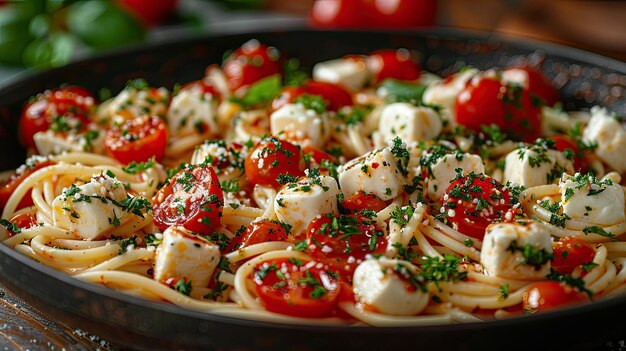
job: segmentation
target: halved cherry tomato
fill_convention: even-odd
[[[158,161],[163,158],[167,144],[167,128],[165,122],[157,117],[144,116],[130,120],[118,127],[114,127],[107,131],[104,140],[105,149],[108,155],[114,158],[123,164],[127,164],[133,161],[138,162],[144,162],[154,157]]]
[[[308,80],[303,83],[302,88],[306,94],[314,95],[318,95],[328,102],[328,111],[335,111],[344,106],[349,106],[353,105],[353,102],[351,94],[339,85],[327,82],[320,82],[312,80]]]
[[[231,90],[235,91],[244,86],[250,85],[263,78],[281,73],[281,66],[279,62],[280,54],[278,50],[272,47],[268,47],[255,40],[251,40],[244,44],[225,60],[223,67],[224,73],[229,83]]]
[[[573,287],[554,281],[539,281],[531,284],[523,294],[523,307],[525,312],[529,313],[546,311],[574,304],[581,303],[588,301],[587,297],[583,294],[577,291]]]
[[[358,212],[366,210],[372,210],[378,212],[387,207],[388,204],[377,196],[373,194],[367,194],[360,191],[344,200],[342,203],[343,207],[352,212]]]
[[[277,139],[276,137],[266,137],[261,140],[250,153],[245,162],[245,173],[248,180],[253,186],[257,184],[277,187],[281,186],[277,180],[280,174],[285,174],[296,177],[304,175],[303,168],[303,162],[300,150],[298,147],[286,141]]]
[[[26,166],[23,172],[14,174],[10,178],[3,182],[0,182],[0,212],[3,210],[10,197],[17,187],[29,176],[38,170],[47,166],[55,164],[53,161],[42,161]],[[30,189],[24,196],[18,205],[16,210],[33,205],[31,193]]]
[[[27,148],[35,148],[33,137],[35,133],[48,130],[53,120],[57,116],[76,119],[84,125],[88,123],[90,119],[90,114],[95,104],[95,100],[91,93],[83,88],[75,86],[66,87],[47,91],[34,97],[23,109],[20,121],[20,130],[21,140]]]
[[[400,49],[396,50],[381,50],[373,52],[368,56],[367,61],[369,68],[373,72],[375,83],[379,83],[383,80],[388,78],[409,81],[418,79],[421,73],[420,67],[413,58],[408,50],[404,49]]]
[[[320,166],[323,161],[327,161],[333,163],[337,163],[337,159],[333,156],[321,150],[316,147],[310,145],[306,145],[302,147],[302,154],[307,155],[310,159],[311,163],[310,168],[316,167]]]
[[[526,72],[528,81],[528,87],[531,97],[541,100],[541,104],[551,106],[560,101],[559,92],[552,84],[545,74],[535,68],[528,66],[519,66],[517,67],[512,67],[509,69],[518,69]]]
[[[577,267],[583,264],[591,263],[595,255],[595,251],[594,247],[582,240],[572,237],[565,237],[553,243],[554,258],[551,267],[562,274],[569,274]]]
[[[265,307],[270,311],[287,315],[310,318],[323,316],[329,313],[334,306],[341,291],[340,277],[337,273],[318,268],[315,264],[311,265],[309,261],[304,261],[297,259],[287,259],[283,258],[261,262],[255,266],[252,277],[257,295]]]
[[[300,96],[306,92],[301,87],[289,86],[283,88],[280,94],[271,101],[269,108],[269,114],[270,114],[279,109],[283,106],[290,103],[294,102],[296,98]]]
[[[586,173],[589,167],[589,161],[586,153],[579,148],[575,141],[568,137],[564,135],[555,135],[549,137],[556,142],[555,145],[556,150],[563,152],[569,149],[573,156],[573,165],[576,172]]]
[[[375,221],[365,216],[357,214],[353,215],[342,215],[326,214],[313,219],[307,229],[307,242],[310,255],[317,260],[335,268],[350,277],[360,262],[365,259],[366,255],[381,254],[386,250],[387,242],[384,232]]]
[[[30,213],[23,213],[10,218],[9,222],[14,224],[16,226],[21,229],[25,229],[33,227],[38,225],[37,219],[34,214]],[[10,230],[8,230],[9,237],[15,235],[16,233]]]
[[[180,171],[171,179],[167,185],[160,189],[153,199],[153,217],[155,225],[164,231],[171,226],[183,226],[194,233],[211,234],[220,224],[220,218],[222,214],[224,199],[222,190],[220,187],[219,180],[214,170],[209,166],[195,166],[189,165]]]
[[[232,241],[228,251],[233,251],[237,249],[260,243],[276,241],[286,241],[288,238],[288,234],[281,222],[264,219],[256,221],[247,226],[244,232],[242,233]]]
[[[463,91],[457,96],[455,106],[455,117],[457,122],[469,129],[480,132],[482,125],[496,125],[510,135],[532,143],[539,136],[540,126],[540,107],[533,104],[529,91],[519,86],[505,85],[496,77],[482,76],[476,76],[469,81]]]
[[[515,212],[511,204],[511,194],[509,190],[504,190],[504,186],[494,179],[483,174],[479,175],[472,173],[470,175],[461,177],[453,181],[448,187],[441,200],[443,207],[448,215],[447,219],[456,226],[461,233],[479,239],[483,238],[488,225],[497,221],[510,221],[515,219]]]

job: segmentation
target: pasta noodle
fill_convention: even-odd
[[[192,82],[172,93],[139,80],[133,81],[117,96],[98,105],[82,88],[61,88],[34,97],[45,103],[49,129],[32,135],[31,157],[1,184],[0,192],[1,216],[0,237],[4,245],[73,277],[129,294],[203,312],[279,323],[389,326],[418,326],[502,319],[626,293],[626,216],[622,175],[626,170],[626,157],[610,152],[623,144],[607,146],[597,138],[598,130],[624,128],[604,109],[596,107],[589,112],[562,112],[548,96],[537,96],[541,106],[529,106],[530,68],[461,71],[444,80],[431,73],[420,74],[412,60],[382,62],[401,67],[396,76],[380,76],[383,71],[367,64],[375,54],[317,64],[312,79],[299,82],[297,87],[282,87],[281,74],[266,74],[252,85],[234,86],[227,72],[213,66],[202,80]],[[496,84],[503,96],[491,101],[473,101],[472,92],[484,84]],[[508,114],[492,119],[468,115],[464,103],[482,111],[499,106]],[[261,43],[246,43],[266,57],[255,69],[271,70],[272,57]],[[54,94],[65,94],[75,109],[57,115]],[[515,70],[527,81],[514,81],[510,70]],[[463,92],[467,102],[455,98]]]

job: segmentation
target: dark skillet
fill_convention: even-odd
[[[0,279],[8,288],[40,310],[68,324],[101,336],[116,345],[148,350],[167,349],[210,349],[225,350],[272,349],[322,350],[329,349],[395,350],[414,349],[430,350],[441,349],[582,349],[601,346],[607,341],[626,338],[626,296],[538,315],[527,316],[504,321],[424,327],[375,328],[363,327],[288,326],[216,316],[181,309],[168,304],[146,301],[99,286],[81,282],[31,260],[0,244]],[[540,63],[545,72],[562,87],[561,91],[568,110],[586,108],[598,103],[622,115],[626,115],[626,64],[582,51],[538,42],[505,40],[482,34],[440,30],[410,33],[321,32],[299,30],[230,35],[219,35],[173,41],[166,44],[151,45],[78,62],[58,69],[15,79],[0,90],[0,138],[3,146],[0,169],[12,169],[24,161],[24,153],[17,142],[16,126],[22,104],[29,96],[64,83],[81,85],[95,92],[104,86],[116,93],[130,78],[145,77],[151,84],[171,87],[176,83],[199,79],[208,63],[220,63],[224,52],[236,48],[251,37],[275,46],[288,56],[300,58],[307,68],[319,61],[354,53],[366,53],[376,49],[400,47],[415,49],[423,55],[423,65],[426,70],[446,75],[466,64],[482,68],[507,65],[526,59]]]

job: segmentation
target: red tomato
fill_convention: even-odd
[[[410,81],[418,79],[421,73],[420,67],[412,57],[409,51],[405,49],[399,49],[397,50],[383,50],[372,52],[369,56],[367,60],[368,65],[374,76],[374,82],[378,84],[384,79],[391,78],[399,80]]]
[[[304,175],[303,168],[303,162],[301,153],[298,147],[286,141],[278,139],[274,137],[266,137],[260,141],[250,153],[245,162],[245,173],[248,180],[252,185],[258,184],[276,187],[281,187],[277,180],[280,174],[285,174],[296,177]]]
[[[519,67],[511,67],[511,69],[519,69],[525,71],[527,75],[528,83],[527,87],[532,97],[540,99],[542,103],[548,106],[552,106],[556,103],[560,101],[559,92],[552,84],[546,75],[542,72],[534,68],[527,66],[521,66]]]
[[[254,269],[253,277],[256,293],[265,307],[270,311],[282,314],[308,318],[324,316],[332,310],[340,293],[341,287],[338,274],[318,268],[314,265],[309,265],[310,262],[293,259],[275,259],[257,264]]]
[[[515,210],[512,209],[510,191],[504,189],[503,185],[494,179],[483,174],[478,175],[471,173],[470,175],[458,178],[451,183],[447,189],[441,200],[446,213],[448,213],[448,220],[456,226],[461,233],[481,240],[484,236],[486,227],[490,224],[497,221],[505,221],[515,219]],[[507,218],[507,213],[510,213],[510,219]],[[450,215],[451,211],[455,215]],[[476,203],[473,200],[478,199]]]
[[[208,164],[202,167],[189,165],[176,174],[155,196],[153,200],[153,216],[155,225],[164,231],[171,226],[183,226],[194,233],[209,234],[219,227],[223,206],[223,193],[220,187],[219,180],[214,170]]]
[[[178,4],[178,0],[155,0],[151,1],[139,0],[117,0],[122,6],[126,10],[133,14],[145,24],[151,26],[155,26],[159,24],[174,12]]]
[[[25,229],[33,227],[38,225],[37,219],[34,214],[28,213],[22,213],[11,218],[9,221],[14,224],[21,229]],[[8,230],[9,237],[16,234],[14,231]]]
[[[296,98],[304,94],[315,95],[321,96],[327,103],[327,109],[330,111],[335,111],[344,106],[349,106],[353,105],[352,95],[342,87],[336,84],[325,82],[319,82],[311,80],[307,80],[301,87],[286,87],[282,90],[281,94],[272,101],[270,105],[270,113],[274,112],[286,104],[295,102]]]
[[[372,210],[378,212],[387,207],[387,203],[375,195],[373,194],[367,194],[363,192],[359,192],[349,197],[342,202],[342,206],[352,212],[359,212],[365,210]]]
[[[578,266],[592,262],[595,255],[595,248],[584,241],[573,237],[565,237],[553,243],[554,258],[552,262],[552,268],[563,274],[569,274]]]
[[[350,277],[360,262],[369,254],[381,254],[385,252],[387,245],[387,240],[383,231],[374,220],[362,215],[339,215],[327,214],[313,219],[307,229],[307,242],[309,249],[309,254],[318,261],[326,263],[342,272],[346,272]]]
[[[45,131],[49,129],[54,117],[60,116],[68,118],[74,118],[84,125],[89,122],[91,111],[95,105],[95,99],[86,89],[75,86],[70,86],[66,87],[47,91],[38,95],[30,102],[23,109],[20,121],[20,131],[21,139],[25,146],[29,148],[34,148],[35,144],[33,139],[33,135],[38,132]]]
[[[25,169],[22,173],[14,174],[4,182],[0,182],[0,211],[1,213],[10,197],[17,187],[29,176],[38,170],[47,166],[55,164],[53,161],[44,161],[42,162],[37,162],[31,165],[25,167]],[[21,200],[16,210],[33,205],[30,189]]]
[[[316,0],[313,5],[309,16],[309,20],[314,27],[329,28],[334,28],[342,27],[347,28],[363,26],[365,17],[371,17],[372,5],[366,6],[364,0]]]
[[[322,28],[402,28],[420,26],[426,26],[434,24],[436,12],[436,0],[315,0],[309,15],[309,19],[312,26]]]
[[[373,15],[374,25],[369,24],[369,27],[396,28],[401,28],[421,26],[431,26],[435,24],[437,5],[437,0],[373,0]]]
[[[133,161],[138,162],[144,162],[154,157],[158,162],[164,155],[167,144],[167,127],[164,121],[157,117],[143,116],[127,121],[119,127],[114,127],[107,131],[104,140],[105,149],[108,155],[114,158],[123,164],[127,164]]]
[[[325,82],[320,82],[309,80],[303,83],[302,88],[306,94],[321,96],[328,104],[328,111],[335,111],[344,106],[349,106],[353,105],[352,95],[342,87],[336,84]]]
[[[231,247],[229,251],[233,251],[237,249],[260,243],[275,241],[286,241],[288,238],[288,234],[281,222],[263,219],[262,220],[256,221],[247,226],[245,231],[231,242]]]
[[[575,141],[568,137],[564,135],[554,135],[549,138],[556,142],[555,146],[556,150],[563,152],[569,149],[573,154],[573,165],[576,171],[584,173],[588,170],[590,161],[587,156],[585,152],[579,149]]]
[[[557,308],[563,307],[568,305],[581,303],[588,301],[587,297],[570,286],[554,281],[539,281],[530,285],[524,293],[523,296],[523,304],[524,310],[528,313],[546,311]]]
[[[540,126],[540,111],[539,106],[535,106],[528,91],[517,86],[505,85],[495,77],[477,76],[469,81],[463,91],[457,96],[455,106],[455,116],[457,123],[477,132],[481,131],[481,126],[495,124],[508,134],[532,143],[539,136]]]
[[[281,66],[279,62],[280,54],[277,49],[263,45],[254,39],[244,44],[225,60],[223,67],[224,73],[229,83],[231,89],[234,91],[244,86],[250,85],[263,78],[281,73]]]

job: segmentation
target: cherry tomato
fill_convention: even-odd
[[[556,150],[563,152],[569,149],[573,155],[573,164],[575,171],[579,172],[584,173],[588,170],[590,161],[585,151],[580,150],[575,141],[568,137],[564,135],[555,135],[549,137],[556,142],[555,146]]]
[[[281,73],[281,66],[279,62],[280,54],[277,49],[263,45],[256,40],[252,40],[247,42],[243,45],[227,58],[223,65],[224,73],[229,83],[231,89],[235,91],[240,88],[251,84],[263,78]]]
[[[383,80],[389,78],[406,81],[410,81],[418,79],[421,73],[420,67],[411,56],[410,52],[405,49],[399,49],[397,50],[382,50],[373,52],[368,56],[367,61],[368,65],[374,76],[374,82],[379,83]]]
[[[437,0],[396,0],[392,1],[386,0],[373,0],[373,14],[374,25],[368,25],[384,28],[401,28],[423,26],[431,26],[435,24],[437,5]]]
[[[296,259],[275,259],[257,264],[254,269],[253,278],[256,292],[263,305],[270,311],[282,314],[308,318],[324,316],[332,310],[340,293],[341,287],[337,273],[318,268],[314,265],[310,265],[308,261],[303,261]]]
[[[315,0],[309,15],[309,19],[312,26],[320,28],[353,28],[357,27],[368,28],[403,28],[419,26],[426,26],[434,24],[436,12],[436,0]]]
[[[178,172],[155,196],[153,200],[153,216],[155,225],[164,231],[171,226],[183,226],[194,233],[210,234],[219,226],[224,202],[223,193],[215,171],[209,166],[195,166],[189,165],[184,169]]]
[[[326,214],[312,220],[307,229],[307,242],[309,249],[309,254],[318,261],[326,263],[342,272],[346,272],[350,278],[353,272],[361,261],[365,259],[366,255],[384,253],[387,246],[387,240],[384,232],[375,221],[365,216],[357,214],[353,215],[342,215]]]
[[[296,98],[304,94],[317,95],[323,98],[327,103],[327,109],[330,111],[335,111],[344,106],[349,106],[353,105],[352,95],[342,87],[336,84],[331,83],[308,80],[300,87],[287,87],[283,89],[280,95],[271,102],[270,113],[277,110],[286,104],[295,102]]]
[[[281,222],[263,219],[262,220],[256,221],[247,226],[244,232],[242,233],[232,241],[230,251],[241,248],[260,243],[275,241],[286,241],[288,238],[288,234]]]
[[[541,100],[541,104],[551,106],[560,101],[559,92],[552,84],[546,75],[542,72],[532,67],[526,66],[521,66],[517,67],[511,67],[511,69],[517,69],[525,71],[527,75],[528,83],[527,89],[529,90],[531,97]]]
[[[108,155],[114,158],[123,164],[127,164],[133,161],[138,162],[144,162],[154,157],[158,162],[164,155],[167,144],[167,128],[165,122],[157,117],[143,116],[127,121],[119,127],[114,127],[107,131],[104,140],[105,149]]]
[[[95,104],[95,99],[86,89],[75,86],[66,87],[47,91],[34,97],[23,109],[20,121],[20,130],[21,140],[27,148],[35,148],[33,137],[34,133],[45,131],[49,129],[55,117],[64,117],[77,119],[83,126],[89,122],[91,112]]]
[[[496,78],[487,76],[476,76],[469,81],[463,91],[457,96],[455,106],[455,116],[457,123],[477,132],[481,131],[481,126],[494,124],[510,135],[532,143],[539,136],[540,126],[540,108],[533,103],[528,91],[518,86],[506,85]]]
[[[363,192],[359,192],[349,197],[342,202],[342,206],[348,210],[352,212],[358,212],[366,210],[372,210],[378,212],[387,207],[387,203],[375,195],[373,194],[367,194]]]
[[[569,274],[578,266],[592,262],[595,255],[595,248],[584,241],[573,237],[565,237],[553,243],[554,258],[552,262],[552,268],[563,274]]]
[[[350,28],[362,26],[364,21],[363,17],[371,17],[372,5],[364,6],[364,0],[316,0],[313,4],[309,17],[311,25],[315,27],[326,28]]]
[[[449,185],[441,200],[448,219],[461,233],[481,240],[484,236],[486,227],[490,224],[497,221],[510,221],[515,219],[515,211],[512,207],[510,191],[504,190],[504,186],[494,179],[483,174],[478,175],[471,173],[470,175],[458,178]]]
[[[25,179],[38,170],[45,167],[55,164],[53,161],[43,161],[41,162],[37,162],[26,166],[23,172],[13,174],[10,178],[3,182],[0,182],[0,211],[1,213],[10,197],[15,190]],[[18,205],[17,210],[33,205],[31,193],[30,189],[24,196]]]
[[[286,141],[278,139],[274,137],[266,137],[260,141],[250,153],[245,162],[245,173],[248,180],[253,186],[257,184],[276,187],[281,187],[277,180],[280,174],[285,174],[296,177],[304,175],[303,168],[303,162],[300,150],[294,145]]]
[[[158,0],[154,1],[136,0],[118,0],[116,1],[122,5],[122,7],[133,14],[145,24],[151,26],[155,26],[159,24],[174,12],[178,4],[178,0]]]
[[[304,155],[308,155],[310,156],[312,161],[319,165],[323,161],[327,161],[335,163],[337,162],[337,159],[333,156],[315,147],[310,145],[307,145],[302,148],[302,152]]]
[[[21,213],[23,214],[16,215],[8,221],[14,224],[21,229],[25,229],[33,227],[38,225],[37,219],[34,214],[28,213]],[[16,233],[10,230],[8,230],[9,237],[15,235]]]
[[[528,313],[547,311],[573,304],[582,303],[589,300],[585,295],[577,291],[573,287],[554,281],[537,281],[539,282],[532,283],[523,294],[523,309]]]

